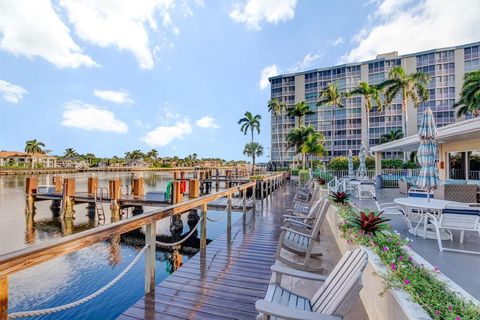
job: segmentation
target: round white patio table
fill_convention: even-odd
[[[427,228],[427,224],[428,219],[426,213],[427,211],[433,212],[438,215],[442,211],[446,204],[453,203],[456,202],[450,201],[431,198],[429,199],[425,198],[411,197],[403,197],[401,198],[395,198],[393,201],[398,204],[406,207],[410,210],[413,208],[418,209],[418,212],[421,217],[415,227],[412,226],[408,231],[416,236],[420,236],[424,238],[437,239],[435,230]],[[442,240],[449,239],[449,234],[442,230],[441,231],[441,236]],[[419,225],[423,223],[423,229],[418,229]]]

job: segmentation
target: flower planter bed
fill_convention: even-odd
[[[408,242],[393,232],[376,233],[378,235],[363,235],[346,222],[350,215],[359,210],[350,206],[338,206],[333,202],[326,217],[339,248],[342,253],[361,244],[369,254],[369,262],[362,278],[364,287],[360,295],[369,318],[374,320],[393,319],[397,320],[410,319],[427,319],[476,320],[480,319],[480,311],[479,302],[447,277],[440,273],[420,256],[415,253],[407,246]]]

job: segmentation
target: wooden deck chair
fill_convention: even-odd
[[[436,232],[439,249],[441,251],[454,251],[468,253],[480,254],[480,251],[472,251],[457,249],[443,247],[440,230],[445,230],[450,236],[450,240],[453,241],[453,235],[451,230],[460,230],[460,242],[462,245],[464,238],[464,231],[471,231],[480,234],[480,204],[449,203],[445,205],[445,207],[439,217],[430,213],[426,213],[429,219],[430,224],[434,226]]]
[[[361,278],[368,261],[368,255],[364,250],[359,248],[353,251],[347,251],[340,260],[330,274],[326,277],[322,275],[295,270],[290,268],[277,265],[272,266],[272,271],[276,273],[275,282],[269,285],[266,295],[264,300],[257,300],[255,307],[260,313],[257,319],[311,319],[328,320],[341,319],[345,316],[356,301],[362,288],[362,283]],[[312,297],[305,297],[285,288],[281,284],[281,276],[286,275],[296,278],[317,281],[324,282]]]
[[[304,189],[298,189],[298,187],[295,193],[294,200],[295,201],[305,201],[303,202],[309,201],[309,200],[314,192],[318,186],[318,184],[314,183],[312,183],[308,188]]]
[[[317,184],[315,184],[309,197],[308,200],[302,200],[296,197],[294,199],[292,202],[292,208],[293,210],[306,212],[310,209],[314,202],[315,201],[317,200],[320,193],[320,186]]]
[[[328,201],[326,197],[322,197],[314,202],[312,206],[308,212],[293,210],[289,210],[287,211],[293,214],[286,214],[282,216],[284,225],[290,222],[295,223],[301,223],[305,225],[311,226],[313,223],[318,212],[318,207],[322,205],[324,201]]]
[[[295,226],[290,225],[281,227],[282,231],[279,238],[276,253],[276,259],[281,262],[291,267],[302,270],[313,271],[320,269],[320,267],[314,267],[310,265],[310,259],[313,257],[319,257],[323,253],[314,251],[315,240],[319,237],[320,229],[330,205],[330,201],[324,201],[323,204],[318,207],[318,212],[312,225],[303,227],[299,223],[295,223]],[[303,261],[298,262],[289,260],[281,256],[282,249],[292,253],[303,258]]]

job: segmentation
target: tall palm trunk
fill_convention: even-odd
[[[407,117],[407,102],[408,104],[406,90],[404,89],[402,93],[402,112],[403,116],[402,125],[403,136],[406,137],[408,137],[407,132],[407,125],[408,121]],[[407,162],[407,152],[404,151],[403,154],[403,158],[404,162]]]
[[[256,157],[254,153],[252,156],[252,175],[255,175],[255,163]]]
[[[277,143],[279,151],[279,162],[282,163],[282,149],[280,141],[280,132],[278,124],[278,117],[275,117],[276,124],[277,130]]]
[[[305,169],[305,153],[302,152],[302,169]]]

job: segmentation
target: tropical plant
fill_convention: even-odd
[[[65,148],[64,156],[67,157],[77,157],[79,155],[74,148],[67,148],[66,150]]]
[[[427,74],[422,72],[415,72],[408,75],[400,65],[391,69],[388,75],[388,79],[379,84],[378,87],[380,90],[384,90],[385,100],[385,105],[391,105],[397,95],[400,94],[402,98],[402,111],[403,115],[402,130],[403,134],[407,132],[407,106],[409,99],[413,104],[416,109],[421,102],[427,101],[429,97],[429,93],[427,87],[431,77]]]
[[[390,132],[384,134],[380,136],[380,144],[381,144],[397,140],[402,139],[404,136],[402,131],[398,129],[396,130],[391,129]]]
[[[332,192],[330,196],[330,199],[334,202],[338,204],[346,204],[348,201],[350,197],[351,196],[347,193],[342,191],[337,191],[339,192]]]
[[[157,159],[158,155],[158,151],[157,150],[153,148],[152,150],[151,148],[151,150],[147,152],[146,157],[152,159]]]
[[[242,126],[241,127],[240,131],[244,133],[245,136],[250,130],[251,134],[251,142],[255,141],[254,140],[254,131],[256,130],[258,135],[259,133],[260,135],[260,125],[261,115],[256,114],[258,115],[253,116],[251,112],[247,111],[244,118],[239,119],[238,124]]]
[[[141,159],[145,157],[144,153],[137,149],[130,152],[126,152],[125,155],[125,159]]]
[[[287,114],[296,118],[296,126],[298,127],[302,126],[303,123],[304,125],[304,118],[306,115],[310,115],[316,113],[311,110],[309,106],[305,101],[301,101],[301,102],[287,108]]]
[[[377,112],[381,112],[383,109],[380,97],[380,91],[377,86],[373,85],[369,85],[367,82],[361,81],[358,86],[348,93],[351,95],[363,95],[365,102],[366,117],[367,131],[367,141],[370,141],[369,136],[369,127],[370,129],[369,121],[370,113],[372,110],[375,102]]]
[[[43,153],[43,151],[42,147],[45,147],[45,144],[35,139],[31,140],[26,141],[25,152],[32,154],[41,153]]]
[[[335,144],[336,124],[335,110],[334,107],[341,108],[345,107],[343,100],[349,96],[349,93],[340,92],[336,83],[332,82],[327,85],[327,87],[322,90],[320,94],[320,99],[316,105],[321,106],[326,105],[331,107],[332,121],[332,135],[331,150],[333,154]]]
[[[82,156],[90,163],[88,164],[92,164],[92,161],[96,158],[94,154],[92,153],[87,153],[84,155]]]
[[[316,132],[313,126],[303,127],[295,128],[289,132],[286,139],[288,144],[287,149],[294,147],[294,154],[302,153],[302,164],[305,168],[305,155],[302,150],[303,146],[309,137]]]
[[[455,108],[459,107],[457,113],[457,117],[471,113],[475,117],[480,116],[480,69],[472,72],[465,74],[464,82],[460,94],[460,100],[453,105],[454,109]]]
[[[44,152],[42,148],[43,147],[45,147],[45,144],[42,142],[35,139],[30,140],[26,141],[25,152],[29,153],[30,154],[42,153]],[[34,160],[32,156],[31,163],[31,168],[34,168]]]
[[[302,153],[307,155],[307,157],[310,156],[322,156],[325,151],[324,145],[323,144],[324,140],[324,136],[321,133],[315,132],[308,136],[306,140],[303,144],[301,148]],[[313,168],[313,161],[314,160],[310,159],[310,168],[314,169]]]
[[[255,167],[256,157],[262,156],[263,154],[263,146],[260,144],[256,142],[250,142],[245,145],[244,149],[243,154],[252,158],[252,175],[253,175],[255,171]]]
[[[364,211],[360,211],[356,217],[352,219],[350,219],[348,223],[357,231],[361,231],[363,234],[370,235],[368,234],[376,235],[377,232],[385,230],[390,227],[385,223],[391,220],[381,217],[382,212],[377,212],[365,210]]]
[[[276,133],[276,137],[277,143],[279,150],[279,158],[280,164],[282,161],[282,154],[283,150],[282,145],[280,141],[280,131],[278,125],[278,119],[281,118],[282,114],[283,111],[286,110],[286,104],[283,102],[281,102],[275,98],[272,98],[268,103],[268,111],[271,113],[275,120]]]

